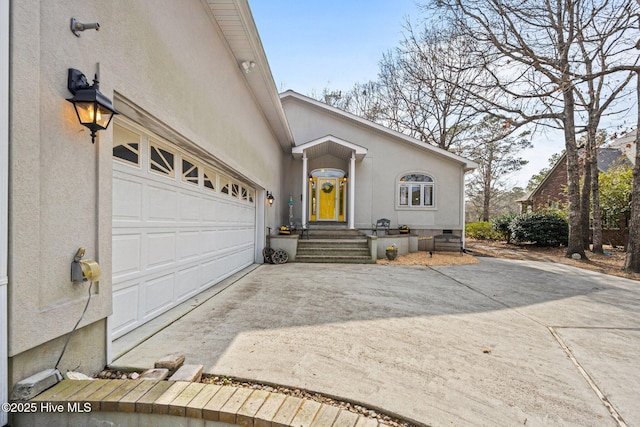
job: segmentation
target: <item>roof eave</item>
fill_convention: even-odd
[[[289,127],[261,40],[247,0],[202,0],[209,8],[230,51],[236,60],[240,69],[243,62],[253,62],[257,65],[249,70],[250,72],[241,71],[250,89],[266,120],[269,124],[275,137],[280,144],[284,152],[288,152],[294,144],[293,136]]]

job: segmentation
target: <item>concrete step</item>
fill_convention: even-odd
[[[372,260],[370,256],[351,256],[343,255],[345,256],[322,255],[296,255],[296,262],[307,263],[347,263],[360,264],[375,263],[375,260]]]
[[[301,255],[310,255],[333,256],[369,256],[370,250],[367,248],[323,248],[315,247],[314,248],[310,248],[300,249],[299,247],[296,256],[297,257]]]
[[[321,263],[372,263],[367,238],[358,234],[357,230],[326,230],[320,233],[314,233],[314,230],[310,230],[310,239],[299,239],[296,257],[296,262]],[[345,235],[345,231],[350,232]]]
[[[364,237],[355,230],[338,231],[336,230],[309,230],[307,234],[309,238],[340,239],[356,239]],[[306,239],[307,235],[304,236]]]
[[[298,242],[298,247],[309,247],[313,246],[324,247],[368,247],[368,243],[366,239],[300,239]]]
[[[311,238],[332,238],[345,239],[362,237],[359,231],[354,229],[347,229],[345,225],[340,226],[325,224],[312,224],[308,225],[306,234]]]

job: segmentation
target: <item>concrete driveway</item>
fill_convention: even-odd
[[[354,401],[431,426],[595,426],[640,425],[640,360],[640,283],[557,264],[484,258],[476,265],[434,268],[372,265],[288,264],[260,266],[156,334],[116,359],[113,365],[146,368],[163,355],[181,351],[190,363],[204,364],[206,372],[302,388]],[[129,338],[125,337],[113,344],[120,351]]]

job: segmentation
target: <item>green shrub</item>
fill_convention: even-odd
[[[533,212],[520,215],[514,218],[510,224],[511,236],[513,240],[519,243],[529,242],[539,246],[555,246],[566,245],[568,242],[568,224],[566,219],[561,213],[554,211],[548,212]]]
[[[469,223],[465,225],[465,236],[471,238],[481,240],[495,240],[499,239],[499,235],[493,230],[490,222],[476,222],[474,223]]]
[[[492,229],[499,235],[501,240],[505,240],[509,244],[511,240],[511,232],[510,225],[513,220],[518,214],[513,213],[509,213],[497,217],[492,219],[491,220]]]

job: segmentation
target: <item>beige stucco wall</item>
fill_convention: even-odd
[[[355,226],[359,228],[370,227],[378,218],[389,218],[393,228],[406,224],[418,229],[459,229],[463,227],[462,202],[463,180],[463,167],[461,163],[440,155],[434,154],[381,132],[359,124],[300,100],[292,98],[284,98],[283,104],[296,144],[300,145],[330,135],[366,148],[368,152],[364,159],[356,163],[355,203],[356,207]],[[436,206],[432,209],[403,209],[396,206],[398,180],[403,175],[410,172],[423,172],[433,177],[435,181],[435,194]],[[302,161],[297,161],[290,170],[288,177],[293,190],[298,194],[298,202],[301,189]],[[343,161],[321,157],[309,161],[309,170],[319,167],[336,167]],[[344,162],[343,170],[348,171],[348,162]],[[296,210],[296,217],[301,217],[301,210]]]
[[[22,0],[11,4],[11,53],[10,230],[9,348],[13,381],[38,370],[32,355],[38,353],[44,366],[52,367],[58,356],[57,338],[69,332],[79,317],[86,301],[87,285],[70,283],[69,275],[70,263],[78,247],[85,247],[87,257],[99,260],[103,274],[81,326],[100,323],[111,313],[111,161],[112,128],[100,133],[95,145],[91,144],[88,130],[78,124],[71,104],[64,100],[71,96],[66,87],[67,68],[77,68],[91,78],[100,62],[100,90],[120,105],[135,105],[137,113],[181,136],[181,144],[203,149],[235,170],[238,176],[251,182],[259,189],[281,192],[284,186],[278,171],[283,170],[285,155],[259,108],[235,59],[226,45],[205,3],[198,0],[181,0],[90,2],[79,0],[60,0],[54,1]],[[99,368],[106,362],[104,345],[82,346],[82,351],[67,350],[84,369]],[[100,31],[86,31],[76,38],[68,29],[71,16],[85,22],[100,22]],[[107,333],[104,327],[92,329],[91,340],[105,342]],[[279,219],[275,211],[266,211],[266,224],[275,227]]]

